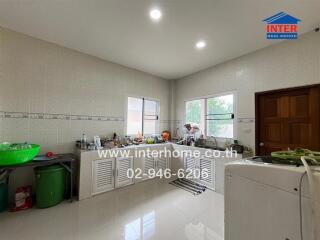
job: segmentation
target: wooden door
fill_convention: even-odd
[[[292,149],[299,147],[306,148],[312,150],[320,150],[320,128],[319,130],[320,120],[319,116],[320,108],[320,86],[312,86],[310,87],[303,87],[256,94],[256,116],[257,120],[256,127],[256,151],[257,155],[268,155],[273,151]]]

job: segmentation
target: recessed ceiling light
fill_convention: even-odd
[[[160,20],[162,16],[162,12],[158,9],[152,9],[149,14],[150,14],[150,18],[155,21],[159,21]]]
[[[196,46],[197,49],[202,49],[206,47],[206,42],[204,41],[198,41],[195,46]]]

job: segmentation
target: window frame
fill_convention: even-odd
[[[125,120],[124,125],[125,123],[124,132],[124,136],[136,136],[136,134],[129,134],[127,133],[128,127],[128,100],[129,98],[133,98],[142,99],[143,101],[142,112],[143,110],[142,127],[142,133],[140,133],[144,136],[147,136],[160,135],[160,100],[155,98],[144,97],[137,95],[127,95],[125,98]],[[153,101],[155,101],[157,104],[157,113],[158,119],[154,121],[156,121],[156,129],[155,134],[144,134],[144,127],[143,129],[145,113],[144,112],[144,100]]]
[[[230,91],[228,92],[216,93],[214,94],[198,97],[186,99],[184,101],[184,121],[186,124],[186,103],[190,101],[197,100],[203,100],[204,106],[204,114],[202,114],[201,118],[201,122],[204,121],[204,129],[200,129],[203,131],[203,135],[206,137],[213,137],[211,136],[207,136],[207,122],[206,118],[207,112],[207,100],[211,98],[219,97],[227,95],[233,95],[233,112],[234,116],[233,121],[233,138],[221,137],[215,137],[219,143],[227,139],[230,140],[237,139],[237,92],[235,91]]]

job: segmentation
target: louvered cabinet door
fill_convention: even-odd
[[[134,178],[130,178],[128,177],[128,173],[129,169],[134,170],[133,167],[133,157],[119,157],[121,158],[116,158],[116,171],[115,184],[116,188],[132,184],[134,183]]]
[[[168,158],[164,157],[159,157],[158,159],[157,157],[156,169],[157,171],[161,169],[163,171],[168,168],[169,168],[169,165]]]
[[[150,169],[154,169],[156,172],[156,166],[154,157],[150,157],[146,156],[145,158],[144,156],[143,163],[143,179],[146,180],[152,178],[149,175],[149,173]]]
[[[209,158],[201,157],[199,160],[199,164],[200,176],[199,183],[200,183],[213,190],[215,190],[215,160],[211,158]]]
[[[92,162],[92,195],[108,191],[114,189],[114,178],[115,162],[114,158],[109,158],[111,159],[102,159],[96,160]]]
[[[186,178],[193,181],[197,181],[197,180],[194,176],[195,170],[197,167],[197,159],[195,157],[186,155],[185,157],[184,155],[184,162],[185,174],[185,178]]]

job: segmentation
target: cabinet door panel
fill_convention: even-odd
[[[215,190],[215,160],[210,158],[201,157],[199,160],[199,164],[200,176],[199,182],[209,188],[213,190]]]
[[[196,158],[192,156],[185,156],[184,159],[184,165],[186,178],[193,181],[197,181],[197,179],[193,177],[194,172],[195,174],[195,170],[197,167],[197,162],[198,162]]]
[[[169,168],[168,163],[168,159],[164,157],[161,157],[157,158],[157,170],[161,169],[164,170],[168,168]]]
[[[116,181],[115,183],[116,187],[120,187],[128,185],[133,184],[134,180],[134,178],[128,178],[128,170],[131,169],[133,170],[133,157],[126,157],[124,158],[116,158]]]
[[[144,158],[143,169],[143,179],[150,179],[149,175],[149,171],[150,169],[154,169],[154,171],[156,167],[155,166],[155,159],[152,157],[146,157]]]
[[[96,194],[108,191],[114,189],[114,177],[115,161],[112,157],[111,159],[102,159],[96,160],[92,162],[92,194]]]

